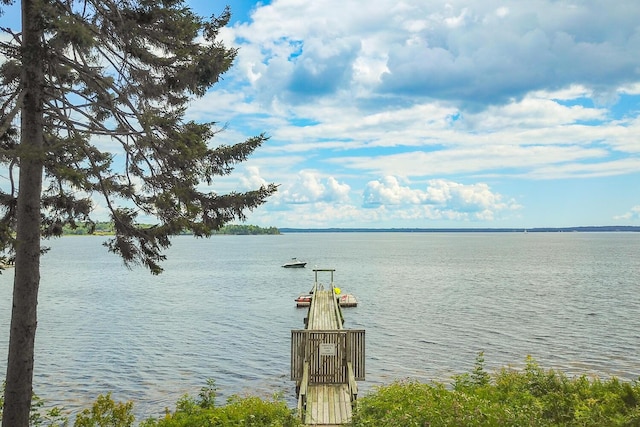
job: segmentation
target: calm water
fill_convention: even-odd
[[[305,309],[295,309],[294,297],[309,290],[313,282],[312,267],[335,268],[335,284],[358,297],[359,307],[345,310],[346,327],[367,329],[367,381],[360,384],[364,394],[375,386],[404,378],[445,381],[472,368],[477,354],[483,350],[489,370],[507,365],[521,367],[529,354],[545,368],[558,368],[570,373],[637,379],[640,374],[640,315],[640,233],[334,233],[269,236],[218,236],[204,241],[182,236],[174,241],[163,275],[154,277],[140,268],[129,272],[117,257],[107,253],[98,237],[69,237],[46,243],[53,248],[43,259],[36,352],[35,392],[51,404],[74,410],[89,406],[98,395],[111,391],[115,400],[134,400],[138,419],[159,415],[185,393],[196,395],[209,377],[216,380],[222,400],[234,393],[267,396],[280,392],[292,405],[295,400],[294,384],[289,380],[290,329],[302,329]],[[8,270],[0,278],[0,372],[5,373],[11,299],[12,273]],[[307,269],[284,269],[279,266],[293,256],[309,261]]]

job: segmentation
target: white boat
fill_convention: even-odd
[[[307,263],[307,262],[299,260],[298,259],[294,257],[292,260],[282,265],[282,267],[287,268],[304,268]]]

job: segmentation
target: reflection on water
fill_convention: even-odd
[[[185,393],[196,394],[209,377],[216,380],[222,400],[234,393],[267,396],[280,392],[293,406],[295,389],[289,378],[290,330],[302,328],[305,310],[295,308],[294,297],[312,287],[314,266],[336,269],[335,280],[340,288],[359,297],[359,307],[345,310],[346,327],[367,329],[367,381],[360,385],[364,394],[374,386],[402,378],[448,381],[451,376],[471,369],[478,353],[483,350],[489,370],[507,365],[522,366],[527,355],[531,355],[545,368],[559,368],[570,374],[614,375],[629,380],[639,378],[640,316],[635,312],[640,304],[640,235],[627,233],[312,233],[275,236],[216,236],[208,240],[177,237],[162,275],[153,276],[141,269],[127,270],[116,256],[107,253],[98,237],[67,237],[48,243],[53,249],[43,258],[34,391],[49,402],[75,410],[89,405],[99,394],[112,391],[115,400],[134,400],[139,417],[159,415]],[[11,299],[11,270],[0,276],[0,352],[6,355]],[[282,263],[294,256],[309,262],[306,269],[283,269]],[[2,357],[0,369],[4,372],[6,358]]]

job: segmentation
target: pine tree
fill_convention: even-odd
[[[211,146],[211,141],[221,129],[216,123],[198,123],[184,119],[189,100],[203,96],[231,66],[237,52],[218,41],[219,30],[229,23],[230,9],[208,19],[195,14],[182,0],[21,0],[22,31],[1,28],[6,36],[0,43],[0,161],[7,169],[8,183],[0,192],[0,251],[14,251],[15,267],[13,306],[2,426],[28,426],[32,389],[37,302],[40,273],[41,238],[60,236],[64,226],[92,225],[92,200],[99,196],[109,210],[116,235],[106,243],[107,249],[120,255],[128,266],[141,264],[157,275],[171,236],[187,231],[197,236],[208,236],[233,219],[245,220],[246,212],[260,205],[277,190],[273,183],[252,191],[221,194],[201,190],[202,183],[211,186],[215,177],[227,175],[268,139],[262,134],[231,146]],[[140,227],[136,219],[142,214],[158,221],[153,227]],[[11,5],[15,0],[0,0],[0,4]]]

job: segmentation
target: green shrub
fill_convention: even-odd
[[[492,374],[485,372],[484,355],[480,353],[471,372],[454,376],[451,386],[438,383],[422,383],[410,380],[402,381],[379,387],[374,392],[358,399],[351,426],[397,426],[401,427],[476,426],[488,427],[517,426],[537,427],[556,426],[570,427],[635,426],[640,427],[640,385],[639,381],[623,382],[615,378],[604,380],[583,376],[571,378],[560,372],[542,369],[528,356],[524,370],[503,368]],[[269,399],[233,396],[223,406],[216,406],[217,391],[213,380],[209,379],[196,398],[186,395],[179,399],[174,412],[167,411],[164,417],[146,419],[139,427],[198,427],[237,426],[293,427],[301,424],[294,410],[289,408],[279,394]],[[76,419],[73,427],[133,427],[132,402],[117,403],[108,395],[98,397],[92,408],[83,410]],[[42,400],[34,396],[32,408],[31,425],[43,427],[68,427],[68,421],[59,408],[44,411]]]
[[[640,426],[640,385],[637,381],[626,383],[614,378],[608,380],[590,379],[585,376],[570,378],[558,371],[541,369],[531,357],[527,358],[525,370],[519,371],[505,368],[491,376],[485,372],[483,354],[479,353],[474,370],[470,373],[455,376],[453,386],[448,388],[441,384],[425,384],[411,381],[399,382],[378,388],[374,393],[359,399],[353,420],[353,426],[519,426]]]
[[[206,387],[202,388],[197,399],[187,395],[183,396],[177,403],[175,413],[167,412],[163,419],[148,419],[142,423],[141,427],[215,427],[219,426],[274,427],[291,427],[300,425],[294,411],[289,408],[279,395],[270,400],[264,400],[257,397],[241,397],[234,395],[228,399],[225,406],[215,407],[216,388],[214,380],[209,380]]]
[[[106,396],[100,395],[90,409],[83,410],[75,419],[74,427],[131,427],[135,419],[134,415],[132,414],[133,402],[120,403],[113,402],[110,392]]]
[[[375,393],[359,399],[353,420],[353,425],[358,426],[461,426],[525,426],[540,414],[534,410],[526,410],[519,408],[513,408],[487,398],[485,393],[464,392],[446,389],[443,384],[427,384],[410,381],[408,382],[398,382],[378,388]]]
[[[205,408],[198,405],[184,405],[186,400],[182,400],[183,405],[179,405],[175,413],[167,413],[163,419],[148,419],[140,425],[144,427],[203,427],[226,426],[256,426],[289,427],[298,426],[299,422],[293,411],[283,401],[277,400],[266,401],[257,397],[242,397],[234,396],[228,400],[226,406]]]

